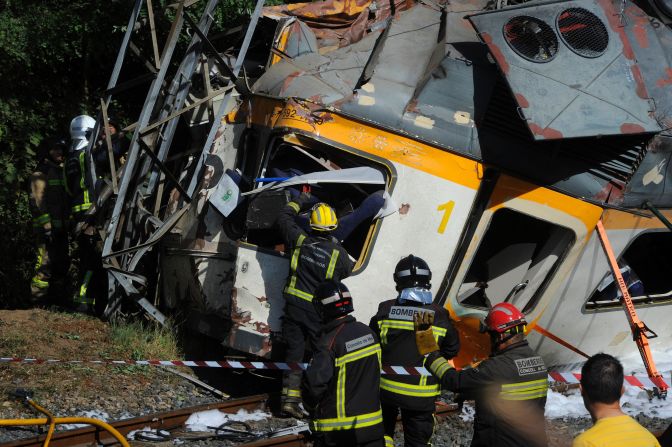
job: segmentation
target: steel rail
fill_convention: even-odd
[[[266,393],[247,397],[191,407],[165,412],[152,414],[110,423],[108,424],[124,436],[135,430],[142,430],[147,428],[167,430],[182,426],[191,415],[198,412],[216,409],[228,413],[234,413],[241,409],[265,409],[270,396]],[[71,447],[89,445],[93,443],[105,446],[119,443],[108,433],[94,426],[54,433],[50,439],[50,447]],[[268,447],[279,446],[290,447],[307,445],[307,438],[302,434],[291,434],[272,438],[262,439],[240,445],[247,447]],[[43,435],[2,443],[0,447],[35,447],[42,446],[47,436]],[[447,404],[439,404],[435,410],[438,417],[446,416],[459,410],[457,405]]]
[[[243,398],[196,406],[165,412],[152,414],[110,423],[111,426],[124,436],[134,430],[141,430],[147,427],[154,429],[170,429],[180,426],[194,413],[216,409],[228,413],[234,413],[241,409],[246,409],[250,410],[266,408],[266,403],[270,397],[267,393]],[[51,437],[49,447],[72,447],[94,443],[105,446],[119,443],[108,433],[94,426],[54,433]],[[0,444],[3,447],[35,447],[42,446],[47,435],[40,435],[34,437],[22,439]],[[295,434],[281,438],[296,438]],[[261,445],[286,445],[284,444],[257,444]],[[285,444],[289,445],[299,445],[297,444]]]

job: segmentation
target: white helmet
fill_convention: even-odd
[[[89,141],[88,141],[95,126],[96,122],[93,118],[87,115],[81,115],[74,117],[70,124],[70,134],[72,141],[72,151],[78,151],[84,149],[88,146]]]

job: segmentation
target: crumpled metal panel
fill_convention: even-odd
[[[405,128],[404,120],[410,120],[411,127],[427,128],[430,122],[423,117],[403,116],[406,108],[420,84],[433,69],[429,64],[438,45],[443,52],[443,42],[439,42],[439,34],[441,23],[441,11],[420,5],[408,11],[401,17],[391,23],[388,35],[378,56],[378,62],[373,68],[373,76],[357,92],[353,100],[342,104],[342,108],[345,112],[360,115],[366,114],[375,104],[375,120],[395,128]]]
[[[312,31],[306,24],[292,17],[284,19],[278,24],[273,42],[273,48],[282,52],[283,55],[290,58],[295,58],[304,54],[314,53],[318,53],[318,45],[316,37]],[[278,62],[284,58],[277,54],[271,52],[268,67]]]
[[[624,195],[623,206],[640,208],[646,200],[650,201],[654,206],[662,208],[672,208],[672,136],[657,135],[650,141],[647,154],[627,187]]]
[[[638,64],[633,48],[635,44],[627,34],[635,26],[650,28],[650,24],[636,24],[619,18],[620,1],[604,0],[564,1],[541,5],[532,4],[469,16],[506,78],[517,101],[520,113],[526,118],[528,127],[535,139],[558,139],[586,136],[654,132],[660,131],[661,127],[652,113],[653,109],[644,79],[652,74],[644,71],[644,67]],[[558,21],[570,9],[588,11],[601,20],[608,33],[608,43],[604,52],[599,55],[582,56],[562,38]],[[513,30],[511,19],[524,22],[527,31]],[[539,56],[523,44],[531,46],[538,45],[545,57]],[[665,59],[663,51],[656,51],[661,60]],[[555,34],[556,44],[552,38],[546,32]],[[529,50],[528,59],[520,55]],[[544,42],[535,44],[535,39]],[[509,44],[506,36],[509,32]]]
[[[649,134],[603,136],[599,135],[548,142],[531,138],[528,123],[519,116],[515,98],[494,62],[488,61],[488,48],[481,43],[465,13],[484,9],[477,1],[457,0],[447,5],[445,57],[434,66],[435,49],[430,45],[397,45],[396,40],[413,33],[414,26],[432,28],[424,37],[435,42],[439,36],[437,24],[441,13],[421,4],[401,13],[394,20],[370,79],[353,94],[352,90],[364,69],[378,35],[370,34],[354,45],[332,51],[319,57],[308,55],[280,63],[268,70],[255,85],[255,90],[282,97],[296,96],[329,106],[365,121],[400,132],[449,150],[461,153],[569,194],[615,205],[630,204],[626,188],[644,155]],[[637,48],[638,60],[646,74],[654,65],[661,74],[667,66],[672,33],[668,27],[655,27],[655,37],[649,37],[651,56]],[[655,100],[658,113],[669,107],[663,105],[672,99],[672,94]],[[659,86],[650,86],[647,78],[646,90],[656,93],[656,88],[668,88],[663,78],[658,79]],[[654,58],[662,49],[666,52],[658,67]],[[549,92],[549,98],[561,98],[561,92]],[[659,197],[672,207],[672,198]],[[404,55],[413,54],[414,65]],[[396,63],[387,63],[391,56]]]
[[[646,90],[656,106],[653,115],[662,128],[668,129],[672,128],[672,30],[653,18],[637,7],[628,3],[624,10],[623,20],[629,25],[622,29],[630,43],[632,52],[643,75]]]
[[[282,51],[291,57],[296,57],[308,53],[314,53],[318,51],[318,45],[316,37],[310,28],[304,23],[300,21],[294,21],[289,27],[287,41]]]
[[[350,45],[359,41],[371,32],[380,29],[379,24],[383,23],[391,14],[391,1],[353,0],[325,0],[325,1],[301,3],[292,3],[284,5],[265,7],[262,15],[267,18],[278,19],[285,17],[297,17],[311,28],[324,51]],[[414,1],[400,0],[394,0],[395,12],[402,11],[415,4]]]

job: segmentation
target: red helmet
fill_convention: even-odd
[[[525,317],[515,306],[509,303],[503,302],[495,305],[491,308],[484,322],[484,327],[485,331],[503,333],[515,327],[527,324]]]

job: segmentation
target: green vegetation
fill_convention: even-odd
[[[2,227],[0,233],[0,276],[3,286],[0,290],[0,307],[20,306],[28,302],[29,282],[35,261],[28,203],[28,177],[35,165],[38,148],[45,139],[53,137],[67,137],[70,118],[81,113],[94,113],[100,92],[105,88],[122,35],[119,25],[126,22],[132,4],[131,0],[96,2],[85,0],[5,0],[0,8],[0,118],[0,220]]]
[[[0,251],[0,280],[4,286],[0,290],[0,308],[25,307],[29,302],[29,282],[33,274],[35,255],[28,201],[28,179],[37,161],[38,148],[49,138],[69,138],[68,129],[70,120],[75,116],[84,113],[94,116],[109,79],[134,1],[130,0],[93,1],[87,0],[4,0],[0,5]],[[215,14],[216,20],[212,30],[213,34],[240,24],[253,7],[253,0],[222,0]],[[137,118],[144,96],[143,92],[133,90],[131,97],[113,104],[117,119],[131,123]],[[176,0],[153,0],[159,45],[163,43],[174,10],[168,8]],[[146,72],[143,60],[131,56],[123,67],[120,82],[131,79]],[[151,56],[151,42],[144,31],[133,36],[133,43]],[[191,17],[197,20],[206,1],[202,0],[187,10]],[[140,20],[147,27],[146,10]],[[182,46],[187,44],[184,36]]]
[[[134,360],[157,359],[167,360],[182,358],[178,345],[177,335],[175,330],[169,327],[165,327],[152,323],[147,323],[140,321],[134,322],[116,324],[112,325],[110,337],[112,348],[115,352],[110,352],[111,356],[115,354],[122,356],[119,358],[128,358]]]

